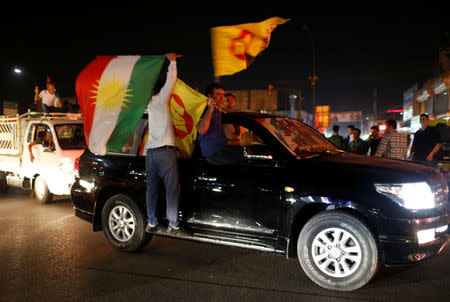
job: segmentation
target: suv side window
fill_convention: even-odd
[[[148,122],[148,120],[143,118],[144,119],[141,119],[136,128],[120,151],[120,153],[132,155],[137,155],[141,144],[144,139],[144,133],[147,128]]]
[[[272,159],[272,154],[268,146],[264,142],[263,140],[250,130],[245,127],[241,126],[237,124],[223,124],[225,135],[227,139],[227,144],[228,148],[232,147],[237,148],[241,148],[244,158],[251,160],[265,160]]]

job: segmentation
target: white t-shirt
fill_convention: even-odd
[[[54,94],[49,93],[48,90],[43,90],[39,93],[39,97],[42,99],[42,103],[48,106],[55,106],[56,102],[57,99],[58,101],[58,97]]]
[[[177,78],[177,74],[176,61],[171,61],[168,70],[167,78],[166,82],[157,95],[153,96],[147,108],[148,116],[148,134],[147,149],[160,147],[166,145],[175,146],[175,138],[169,105],[169,100]]]

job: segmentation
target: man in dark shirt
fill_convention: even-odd
[[[339,149],[343,149],[343,137],[339,135],[339,127],[338,125],[334,125],[333,128],[333,134],[329,139],[332,143],[336,145]]]
[[[356,128],[353,131],[353,141],[351,141],[348,148],[350,153],[353,153],[366,155],[368,151],[369,147],[366,141],[365,141],[360,138],[360,133],[361,133],[360,129]]]
[[[424,114],[420,114],[420,120],[421,128],[415,133],[411,151],[412,158],[416,161],[418,161],[433,165],[434,165],[435,156],[441,147],[442,146],[442,142],[438,132],[435,129],[428,126],[428,115]]]
[[[376,151],[381,140],[381,136],[379,135],[379,131],[378,126],[372,126],[371,129],[371,134],[369,137],[368,142],[370,150],[370,151],[369,155],[374,156],[376,153]]]

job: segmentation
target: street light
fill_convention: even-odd
[[[312,46],[312,51],[313,75],[308,77],[308,78],[311,82],[312,89],[313,91],[312,98],[312,102],[313,110],[312,108],[313,117],[312,121],[314,127],[315,123],[315,105],[316,99],[315,101],[316,95],[316,82],[318,78],[316,75],[316,69],[315,44],[313,34],[307,25],[303,25],[302,30],[309,32],[311,40]]]
[[[19,68],[15,68],[13,69],[14,73],[19,74],[23,73],[21,72],[23,71]]]

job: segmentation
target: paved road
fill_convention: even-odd
[[[409,301],[446,301],[450,294],[450,247],[446,248],[439,257],[413,267],[382,270],[370,284],[354,292],[334,292],[323,289],[312,283],[302,271],[296,259],[231,248],[172,239],[155,237],[145,249],[138,253],[125,253],[117,251],[108,244],[102,233],[93,233],[90,224],[74,216],[70,199],[60,198],[47,205],[40,205],[24,191],[14,190],[7,195],[0,195],[0,301],[205,301]]]

